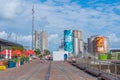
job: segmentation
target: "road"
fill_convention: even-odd
[[[0,80],[46,80],[46,78],[49,78],[49,80],[97,80],[97,78],[90,75],[82,71],[71,65],[66,62],[51,62],[51,66],[49,69],[50,64],[49,66],[50,62],[40,63],[40,61],[38,60],[33,61],[35,62],[28,63],[19,67],[8,69],[4,71],[0,71]],[[49,73],[48,68],[49,70],[50,68],[50,76]]]

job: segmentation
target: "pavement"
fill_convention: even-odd
[[[19,67],[13,68],[8,68],[8,69],[4,71],[0,71],[0,80],[47,80],[46,78],[46,77],[49,78],[48,80],[97,80],[97,78],[88,74],[81,70],[80,70],[66,62],[53,62],[52,60],[51,65],[51,67],[49,68],[50,64],[49,66],[50,62],[49,61],[44,63],[41,63],[40,60],[35,60],[34,62],[28,63]],[[50,75],[48,75],[49,71],[47,70],[50,69]]]

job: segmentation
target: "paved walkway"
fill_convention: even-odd
[[[72,66],[66,62],[52,62],[51,72],[50,76],[50,80],[97,80],[97,78],[90,75],[80,70],[73,66]]]
[[[41,61],[37,60],[31,63],[26,64],[19,67],[15,68],[8,69],[4,71],[0,71],[0,80],[46,80],[46,75],[48,71],[49,65],[50,62],[41,63],[39,62]],[[80,70],[73,66],[72,66],[66,62],[51,62],[51,64],[50,75],[49,80],[96,80],[98,79]]]

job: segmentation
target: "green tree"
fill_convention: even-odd
[[[44,55],[49,55],[50,53],[50,51],[48,50],[44,50]]]
[[[107,59],[111,59],[112,58],[112,54],[111,53],[107,53]]]
[[[98,59],[103,60],[107,60],[107,54],[99,54]]]
[[[14,50],[22,50],[20,51],[24,50],[24,47],[20,46],[11,46],[11,49]]]
[[[42,54],[41,53],[40,49],[36,48],[34,51],[36,52],[36,55]]]
[[[118,57],[117,55],[118,60],[120,60],[120,53],[118,53]]]

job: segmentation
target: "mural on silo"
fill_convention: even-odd
[[[73,31],[71,30],[64,30],[64,50],[69,52],[72,53],[73,53]]]

